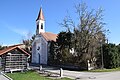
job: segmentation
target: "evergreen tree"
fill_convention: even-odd
[[[107,68],[115,68],[119,67],[120,63],[120,55],[119,55],[117,46],[114,44],[110,43],[108,44],[104,44],[103,48],[104,60],[104,67]]]

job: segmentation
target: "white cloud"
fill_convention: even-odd
[[[29,30],[17,27],[11,26],[7,26],[9,25],[5,26],[7,28],[11,31],[20,35],[23,37],[27,38],[29,33],[30,33]]]
[[[24,29],[12,28],[11,30],[16,33],[22,36],[28,37],[27,36],[29,32],[29,31]]]

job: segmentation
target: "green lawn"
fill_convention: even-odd
[[[45,77],[42,76],[38,73],[34,71],[29,71],[24,73],[20,72],[16,72],[11,74],[12,73],[7,73],[8,76],[14,80],[72,80],[67,78],[59,79],[52,79]]]
[[[109,69],[101,69],[91,70],[87,72],[109,72],[116,71],[120,71],[120,66],[119,68]]]

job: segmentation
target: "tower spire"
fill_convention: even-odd
[[[40,34],[41,32],[45,32],[45,19],[43,14],[42,7],[41,7],[37,18],[36,21],[37,29],[36,30],[36,34]]]
[[[42,7],[41,7],[37,18],[36,21],[39,20],[45,20],[44,17],[42,9]]]

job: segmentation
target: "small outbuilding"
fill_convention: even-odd
[[[0,50],[0,66],[3,68],[1,69],[5,71],[18,70],[23,70],[27,69],[27,65],[28,59],[30,56],[30,54],[26,52],[26,51],[21,48],[17,46],[11,46],[2,50]]]

